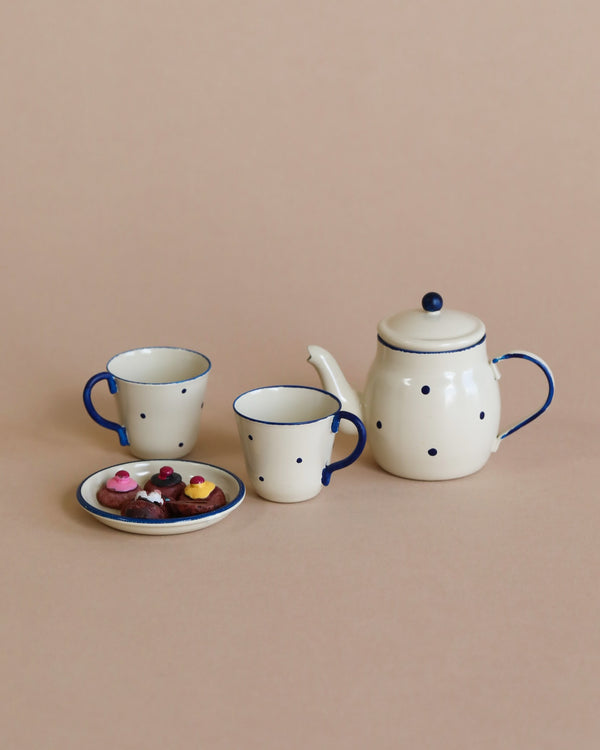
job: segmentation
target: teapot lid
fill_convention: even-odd
[[[378,326],[378,338],[383,344],[395,349],[417,353],[454,352],[469,348],[483,341],[485,337],[485,326],[479,318],[470,314],[455,310],[443,308],[442,296],[434,292],[428,292],[422,299],[422,309],[410,310],[395,314],[381,321]]]

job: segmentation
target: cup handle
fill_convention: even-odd
[[[344,468],[348,466],[357,460],[363,451],[366,443],[366,429],[362,421],[355,414],[341,410],[334,417],[331,429],[335,433],[338,431],[340,422],[343,418],[349,421],[356,427],[358,435],[357,442],[352,452],[346,457],[325,467],[322,472],[322,484],[325,486],[329,485],[332,473],[337,470]]]
[[[90,417],[101,426],[111,430],[115,430],[118,434],[121,446],[128,446],[129,442],[125,427],[102,417],[97,411],[93,405],[91,397],[92,388],[98,383],[105,379],[108,383],[110,393],[115,394],[118,389],[117,384],[113,376],[107,372],[101,372],[91,377],[85,385],[83,393],[83,399],[85,407]]]
[[[548,385],[548,393],[544,404],[534,413],[503,432],[497,436],[493,450],[496,451],[500,445],[500,441],[529,423],[541,415],[548,407],[553,399],[555,390],[554,377],[548,365],[539,357],[527,351],[517,351],[515,350],[494,358],[491,361],[492,368],[496,379],[500,379],[500,371],[496,365],[500,361],[513,358],[520,358],[531,362],[538,366],[543,372],[546,377]]]

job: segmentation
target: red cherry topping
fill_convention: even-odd
[[[170,466],[165,466],[160,469],[159,473],[159,477],[161,480],[165,480],[169,478],[173,474],[173,470]]]
[[[203,477],[199,476],[195,476],[191,478],[190,483],[193,484],[203,484],[205,480],[204,479]]]
[[[125,479],[129,478],[130,474],[125,470],[120,470],[116,472],[115,476],[120,479]]]

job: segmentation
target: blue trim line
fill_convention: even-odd
[[[499,436],[500,440],[512,434],[538,417],[548,408],[553,399],[555,390],[554,379],[552,374],[548,367],[544,362],[529,354],[521,352],[510,352],[492,359],[492,363],[495,364],[506,359],[517,358],[529,361],[537,365],[544,373],[548,382],[548,394],[545,402],[542,407],[533,414],[508,430]]]
[[[237,396],[233,403],[233,411],[241,417],[250,421],[262,424],[281,425],[291,425],[310,424],[335,415],[340,412],[342,405],[341,401],[333,394],[326,390],[310,386],[288,384],[284,385],[279,385],[260,387],[247,391]],[[259,419],[248,415],[242,412],[236,407],[236,403],[245,396],[252,393],[266,390],[277,389],[284,389],[301,389],[315,391],[324,394],[332,399],[336,402],[336,408],[318,418],[302,421],[289,421],[283,422]]]
[[[486,334],[478,341],[476,343],[466,347],[456,349],[437,351],[430,351],[412,350],[394,346],[388,343],[378,334],[377,339],[384,346],[392,350],[401,352],[417,354],[443,354],[456,353],[469,350],[483,343],[486,338]]]
[[[201,356],[207,362],[207,368],[201,373],[192,377],[181,380],[158,382],[160,383],[133,380],[117,375],[113,375],[122,381],[136,384],[151,385],[168,385],[189,382],[205,376],[209,373],[212,367],[211,361],[206,355],[201,352],[184,347],[170,346],[152,346],[148,347],[140,347],[122,352],[113,356],[107,363],[107,369],[110,373],[110,365],[116,358],[138,351],[158,350],[156,349],[166,350],[183,351]]]

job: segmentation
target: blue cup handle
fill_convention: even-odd
[[[91,397],[92,388],[98,383],[105,379],[108,383],[110,393],[115,394],[118,389],[117,384],[113,376],[107,372],[101,372],[91,377],[85,385],[83,393],[83,399],[85,407],[90,417],[96,422],[103,427],[116,431],[119,437],[121,446],[128,446],[129,442],[125,427],[114,422],[107,420],[99,414],[93,405]]]
[[[363,451],[366,443],[366,429],[362,421],[355,414],[341,410],[334,417],[331,429],[335,433],[338,431],[340,422],[343,418],[349,421],[357,428],[358,437],[356,445],[351,453],[346,457],[325,467],[322,472],[322,484],[325,486],[329,485],[332,473],[337,470],[344,468],[348,466],[357,460]]]
[[[548,393],[544,404],[534,413],[503,432],[497,436],[494,450],[497,450],[501,440],[512,434],[538,417],[548,408],[554,396],[555,388],[554,377],[548,365],[539,357],[527,351],[512,351],[497,357],[493,358],[491,362],[496,378],[500,379],[500,372],[496,366],[498,362],[508,359],[517,358],[532,362],[541,369],[546,377],[548,385]]]

